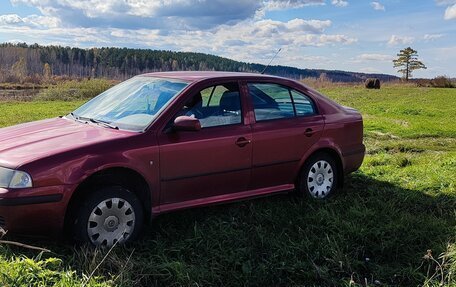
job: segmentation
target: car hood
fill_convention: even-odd
[[[24,164],[38,159],[74,149],[98,143],[108,140],[131,136],[133,132],[110,129],[105,127],[90,124],[86,124],[69,119],[63,118],[55,118],[53,119],[43,120],[9,127],[0,129],[0,166],[11,168],[16,168]]]

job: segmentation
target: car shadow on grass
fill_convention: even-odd
[[[454,242],[456,197],[445,195],[429,195],[419,191],[405,189],[391,183],[377,180],[358,172],[348,177],[344,189],[328,201],[317,201],[290,195],[280,195],[230,204],[180,211],[160,216],[147,226],[144,235],[137,243],[124,247],[116,247],[96,270],[95,274],[104,276],[115,275],[117,284],[146,286],[157,285],[221,285],[230,286],[249,285],[253,286],[302,285],[349,285],[350,280],[359,283],[411,286],[421,284],[434,272],[433,265],[422,257],[430,248],[435,257],[446,249],[448,242]],[[50,244],[46,242],[37,241],[33,243],[52,249],[56,254],[46,255],[62,258],[65,265],[71,270],[87,274],[94,270],[107,251],[94,251],[89,248]],[[16,248],[7,250],[9,255],[19,256],[25,250]],[[34,253],[25,251],[30,256]]]

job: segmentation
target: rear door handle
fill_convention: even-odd
[[[314,133],[314,132],[311,128],[307,128],[304,133],[304,135],[308,136],[306,137],[311,137]]]
[[[243,147],[252,142],[250,141],[252,140],[249,140],[243,137],[241,137],[237,139],[235,143],[240,147]]]

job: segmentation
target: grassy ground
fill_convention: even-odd
[[[231,286],[248,285],[274,286],[279,285],[381,286],[456,285],[456,178],[456,89],[434,89],[393,86],[374,91],[355,87],[332,87],[321,91],[339,102],[359,109],[365,117],[365,141],[368,153],[361,170],[348,177],[344,189],[328,202],[315,202],[287,195],[283,195],[219,206],[187,210],[161,216],[149,226],[142,240],[132,246],[116,248],[102,261],[107,251],[93,250],[37,240],[23,239],[22,241],[51,249],[53,253],[39,253],[0,244],[0,286],[79,286],[89,280],[88,286],[140,286],[191,285],[198,286],[227,285]],[[81,102],[50,102],[0,103],[0,126],[58,115],[71,110]]]
[[[60,115],[64,115],[73,110],[83,103],[83,101],[33,101],[31,102],[0,102],[0,127],[3,127],[36,120],[53,117]]]

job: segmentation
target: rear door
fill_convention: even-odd
[[[199,119],[202,126],[201,131],[182,131],[164,132],[159,134],[160,154],[161,193],[161,204],[177,204],[192,200],[203,200],[210,197],[230,194],[247,190],[250,179],[251,165],[252,161],[251,126],[244,123],[244,110],[240,95],[238,82],[221,82],[203,88],[193,92],[190,97],[202,98],[202,103],[196,103],[192,98],[187,101],[193,103],[191,115]],[[185,105],[182,110],[188,109]],[[197,105],[199,110],[194,111]],[[175,116],[183,114],[180,112]]]
[[[305,153],[318,139],[321,135],[324,125],[323,117],[319,115],[315,104],[309,96],[288,87],[274,83],[258,82],[249,82],[247,86],[249,93],[250,103],[253,108],[255,121],[252,125],[253,141],[253,159],[251,188],[255,189],[268,187],[294,184],[296,172],[299,167],[299,163]]]

